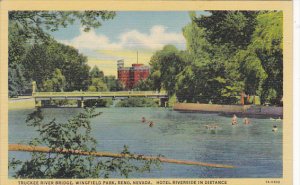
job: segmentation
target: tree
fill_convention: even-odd
[[[279,105],[281,105],[282,96],[283,74],[282,76],[283,69],[282,40],[283,33],[282,32],[282,23],[283,23],[281,11],[272,11],[270,12],[262,12],[257,15],[257,25],[253,33],[251,41],[246,49],[238,51],[236,55],[236,60],[240,62],[240,71],[244,79],[245,83],[245,92],[252,94],[260,95],[262,103],[269,103]]]
[[[8,85],[9,95],[10,97],[15,96],[26,93],[31,87],[30,88],[31,85],[29,80],[25,78],[24,73],[25,75],[25,70],[23,65],[22,62],[28,49],[28,43],[26,43],[26,39],[20,30],[19,31],[16,24],[9,24],[9,41],[8,45],[9,48],[8,53],[9,51],[8,66]]]
[[[50,79],[43,82],[43,91],[52,92],[60,92],[64,91],[64,90],[66,83],[65,77],[62,75],[61,70],[56,68],[53,74],[53,77]]]
[[[181,52],[183,59],[185,62],[184,69],[178,74],[177,79],[177,85],[176,87],[177,91],[176,95],[178,99],[181,103],[182,101],[193,102],[203,101],[201,97],[202,96],[202,92],[206,90],[205,87],[205,83],[207,78],[204,74],[203,67],[209,63],[209,58],[210,56],[209,51],[212,47],[205,37],[205,32],[204,28],[198,26],[195,21],[196,17],[196,12],[189,12],[191,22],[183,28],[183,34],[186,40],[187,49],[185,52]]]
[[[207,103],[211,101],[222,104],[235,103],[236,97],[242,89],[243,85],[240,79],[240,76],[238,72],[238,66],[236,61],[232,60],[232,49],[228,48],[227,45],[209,41],[207,28],[203,26],[199,26],[198,22],[208,18],[206,17],[197,18],[195,13],[191,11],[190,16],[192,22],[183,28],[183,35],[185,36],[187,43],[187,52],[182,52],[183,57],[186,64],[183,70],[177,76],[177,96],[179,101],[196,102],[202,102]]]
[[[22,65],[14,64],[10,64],[8,70],[8,83],[9,83],[8,87],[9,93],[9,97],[16,97],[19,95],[25,94],[28,93],[28,89],[31,89],[30,84],[26,78],[24,76],[24,71],[25,71]]]
[[[123,87],[121,83],[118,79],[114,78],[116,77],[112,75],[113,76],[104,76],[104,81],[107,86],[107,87],[109,90],[110,91],[118,91],[123,90]]]
[[[176,91],[174,87],[176,86],[176,76],[183,68],[183,59],[180,57],[180,53],[175,46],[170,45],[166,45],[162,50],[156,52],[152,57],[150,61],[151,71],[150,79],[153,80],[153,88],[159,90],[163,88],[171,95],[175,94]]]
[[[139,81],[133,88],[133,90],[142,91],[148,91],[152,90],[152,86],[153,86],[150,79],[146,78],[148,79],[143,80],[139,80]]]
[[[160,165],[159,160],[143,160],[142,155],[139,157],[134,157],[132,153],[129,151],[127,146],[125,146],[121,154],[132,156],[127,158],[116,158],[105,160],[91,156],[76,155],[69,153],[45,153],[33,152],[30,159],[26,161],[22,161],[14,159],[10,161],[9,167],[14,169],[15,173],[14,177],[19,178],[45,178],[49,179],[56,178],[97,178],[101,177],[108,178],[113,174],[118,174],[127,178],[128,178],[131,173],[140,172],[150,172],[153,165]],[[90,119],[100,115],[100,113],[96,113],[94,108],[88,109],[71,118],[65,123],[60,123],[54,119],[48,123],[44,122],[44,118],[41,109],[38,109],[29,115],[26,121],[28,125],[34,127],[39,134],[39,137],[33,139],[29,144],[33,146],[40,145],[49,147],[53,151],[61,150],[70,151],[76,151],[95,152],[97,142],[91,135],[92,127]]]
[[[90,72],[90,77],[93,78],[99,78],[103,79],[104,78],[104,74],[102,70],[101,72],[97,66],[94,66]]]
[[[240,68],[241,78],[244,79],[244,85],[245,83],[244,91],[246,94],[262,96],[262,86],[264,82],[267,77],[267,75],[261,64],[260,60],[252,49],[248,49],[246,50],[242,50],[237,53],[235,57],[236,61],[240,62]]]
[[[212,46],[211,45],[207,40],[206,35],[205,28],[201,27],[198,26],[196,21],[197,19],[196,14],[195,12],[191,12],[189,13],[191,21],[191,22],[182,29],[183,35],[186,39],[187,51],[190,56],[189,57],[190,60],[196,60],[198,64],[199,63],[202,63],[206,61],[206,60],[209,56],[209,50]]]
[[[257,26],[254,32],[252,42],[249,46],[249,52],[254,52],[259,60],[261,61],[261,65],[266,74],[266,78],[263,82],[262,87],[262,91],[261,96],[262,102],[266,102],[277,105],[282,105],[283,89],[283,15],[282,11],[273,11],[269,12],[265,12],[261,13],[257,16]]]
[[[22,63],[26,71],[25,75],[26,79],[36,81],[38,90],[43,89],[43,85],[44,81],[51,79],[56,69],[60,69],[65,78],[65,85],[64,87],[66,91],[82,90],[86,90],[88,86],[89,78],[89,70],[90,68],[87,64],[87,58],[78,52],[78,50],[70,46],[67,46],[57,42],[55,40],[51,39],[48,43],[34,44],[28,51]]]
[[[97,92],[109,91],[108,90],[107,85],[104,83],[102,79],[98,78],[92,78],[91,81],[92,81],[90,86],[88,87],[88,91]]]

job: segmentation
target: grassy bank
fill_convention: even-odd
[[[35,101],[32,99],[28,99],[18,100],[10,99],[8,103],[8,108],[9,110],[24,109],[31,109],[35,108]]]

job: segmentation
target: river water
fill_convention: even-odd
[[[146,155],[163,155],[167,158],[233,165],[237,167],[234,169],[226,169],[184,165],[170,164],[162,164],[160,169],[155,169],[149,173],[133,174],[130,178],[262,178],[282,177],[282,121],[275,121],[268,118],[264,119],[257,119],[251,118],[251,125],[244,125],[241,118],[238,119],[239,123],[238,126],[232,126],[230,117],[219,116],[218,114],[190,113],[182,113],[163,108],[100,108],[96,110],[103,113],[92,120],[93,135],[98,142],[97,150],[101,151],[118,152],[122,151],[124,145],[128,145],[131,152]],[[28,114],[32,112],[32,108],[24,110],[9,110],[9,143],[26,143],[38,134],[30,127],[26,126],[25,120]],[[82,110],[77,108],[43,108],[47,120],[55,117],[57,121],[64,121]],[[29,154],[22,152],[9,152],[9,158],[26,159]],[[154,122],[155,126],[151,128],[146,124],[141,122],[142,117]],[[209,130],[204,126],[209,124],[216,124],[220,127],[216,130]],[[272,125],[278,125],[278,132],[272,132]],[[10,176],[14,173],[10,171]]]

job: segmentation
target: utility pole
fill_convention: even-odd
[[[137,65],[138,63],[138,50],[137,52]]]

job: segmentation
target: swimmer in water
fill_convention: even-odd
[[[232,125],[237,125],[237,116],[234,114],[232,118]]]
[[[273,132],[277,132],[278,130],[277,126],[275,124],[272,129]]]
[[[145,116],[144,118],[143,116],[141,122],[144,123],[146,122]]]
[[[149,127],[153,127],[154,125],[153,121],[150,121],[149,123]]]
[[[249,119],[247,118],[248,117],[244,118],[244,124],[247,125],[251,123]]]

